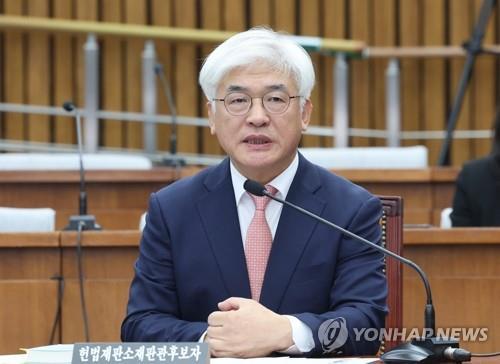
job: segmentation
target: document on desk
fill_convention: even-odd
[[[354,357],[338,358],[312,358],[278,357],[266,357],[262,358],[241,359],[229,358],[213,358],[210,360],[211,364],[367,364],[379,362],[379,358],[358,358]]]
[[[55,345],[51,345],[26,349],[27,354],[26,359],[26,364],[43,364],[47,363],[54,364],[70,364],[72,360],[73,348],[73,344],[57,344]]]

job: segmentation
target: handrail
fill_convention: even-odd
[[[438,57],[442,58],[447,57],[458,57],[465,56],[467,53],[463,47],[457,46],[417,46],[413,47],[368,47],[363,50],[363,56],[367,58],[425,58]],[[500,45],[483,45],[482,50],[486,53],[491,53],[500,54]]]
[[[236,32],[174,27],[168,27],[141,25],[124,23],[118,23],[60,19],[6,15],[0,15],[0,28],[18,30],[75,33],[92,33],[98,35],[103,35],[123,37],[133,37],[153,39],[164,39],[176,41],[202,43],[206,42],[215,43],[220,43],[236,33]],[[296,41],[304,47],[313,51],[360,53],[365,47],[365,43],[360,41],[302,36],[292,36]]]
[[[154,39],[166,39],[174,42],[215,43],[220,43],[237,32],[187,28],[152,26],[123,23],[118,23],[60,19],[6,15],[0,15],[0,28],[8,30],[16,30],[58,32],[77,34],[91,33],[104,36],[130,37]],[[461,46],[415,46],[409,47],[405,46],[399,47],[369,47],[362,41],[304,36],[292,36],[296,41],[310,51],[341,52],[360,54],[366,58],[419,58],[442,57],[461,57],[466,55],[466,51]],[[500,45],[484,45],[483,50],[487,53],[493,53],[500,54]]]

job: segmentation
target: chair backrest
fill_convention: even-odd
[[[381,220],[382,230],[382,245],[389,250],[399,255],[402,255],[403,241],[403,198],[396,196],[378,196],[382,202],[383,210],[383,215]],[[385,326],[388,332],[395,329],[401,331],[403,326],[402,303],[403,296],[402,273],[402,263],[391,257],[385,257],[385,270],[388,282],[388,301],[389,313],[386,318]],[[379,351],[384,353],[400,343],[400,341],[388,341],[384,340]]]
[[[328,169],[413,169],[428,168],[428,151],[426,146],[410,146],[408,147],[368,147],[328,148],[300,148],[299,151],[305,158],[316,164]]]
[[[55,230],[55,217],[56,213],[54,209],[50,208],[22,208],[0,207],[0,232],[4,232],[8,233],[13,232],[49,232]]]
[[[0,155],[0,170],[79,170],[79,157],[77,153],[4,153]],[[151,160],[144,156],[120,154],[102,153],[85,153],[82,157],[84,168],[87,170],[148,170],[152,168],[152,164]]]
[[[441,212],[440,219],[440,227],[444,229],[448,229],[452,227],[451,218],[450,216],[453,210],[452,207],[446,207],[448,208],[444,208]]]

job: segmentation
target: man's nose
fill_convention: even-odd
[[[269,116],[267,111],[264,107],[261,98],[257,98],[253,100],[252,99],[252,103],[247,115],[246,119],[248,123],[255,124],[253,125],[260,126],[269,123]]]

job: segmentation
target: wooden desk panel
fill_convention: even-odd
[[[49,233],[41,234],[33,233],[31,234],[0,234],[0,296],[2,300],[0,306],[0,353],[16,353],[22,345],[28,347],[48,344],[57,307],[58,281],[50,278],[60,275],[60,264],[59,233]]]
[[[0,295],[10,298],[0,308],[0,351],[5,352],[15,352],[19,346],[46,345],[55,311],[57,284],[49,279],[52,275],[59,272],[64,274],[66,285],[63,305],[61,338],[64,343],[84,340],[75,251],[76,232],[62,232],[51,234],[0,234]],[[437,311],[437,327],[488,327],[488,341],[482,343],[468,342],[462,344],[465,348],[480,352],[497,350],[500,346],[500,317],[498,313],[498,300],[500,292],[500,229],[405,229],[404,234],[405,242],[404,255],[416,261],[427,273],[431,282]],[[89,317],[90,337],[93,341],[119,341],[120,325],[124,316],[130,282],[136,257],[140,235],[139,231],[104,231],[83,233],[83,255],[86,299]],[[424,288],[414,271],[404,268],[403,318],[405,328],[421,327],[423,322]],[[61,246],[59,254],[57,244]]]
[[[148,200],[151,193],[178,179],[192,174],[200,169],[187,166],[179,171],[169,168],[164,168],[142,171],[120,171],[114,170],[108,171],[94,170],[86,172],[86,186],[88,197],[88,212],[96,216],[97,222],[106,229],[137,229],[140,215],[147,209]],[[79,171],[0,171],[0,206],[19,207],[50,207],[56,210],[56,229],[62,229],[67,225],[69,216],[78,213]]]
[[[120,341],[120,331],[121,323],[125,315],[130,283],[133,276],[133,266],[138,254],[139,231],[133,231],[128,232],[120,231],[114,232],[105,231],[101,232],[87,232],[83,233],[82,246],[83,252],[82,257],[85,280],[84,286],[89,328],[90,341]],[[62,342],[74,342],[85,341],[83,321],[80,300],[76,248],[76,232],[61,232],[62,258],[62,270],[66,283],[66,291],[62,313]]]
[[[484,352],[497,351],[500,347],[500,319],[498,305],[500,294],[500,228],[484,229],[470,229],[460,228],[447,230],[433,229],[407,229],[404,233],[405,244],[404,255],[419,264],[429,277],[436,309],[436,326],[443,328],[488,328],[488,341],[461,342],[461,346],[475,352]],[[415,272],[405,266],[404,271],[404,328],[423,327],[423,309],[425,301],[425,294],[423,285]]]
[[[179,170],[167,168],[158,168],[146,171],[88,171],[86,175],[88,196],[88,211],[97,217],[97,221],[106,229],[120,230],[127,229],[137,229],[138,217],[146,210],[150,193],[178,179],[198,172],[201,168],[187,167]],[[349,179],[376,194],[402,196],[405,201],[405,224],[430,224],[439,225],[440,213],[443,208],[451,206],[454,189],[454,183],[458,170],[453,168],[432,168],[419,170],[337,170],[336,173]],[[79,173],[75,171],[22,171],[16,172],[0,171],[0,206],[25,207],[53,207],[57,212],[56,228],[61,229],[66,226],[69,215],[76,213],[78,209],[78,189]]]

